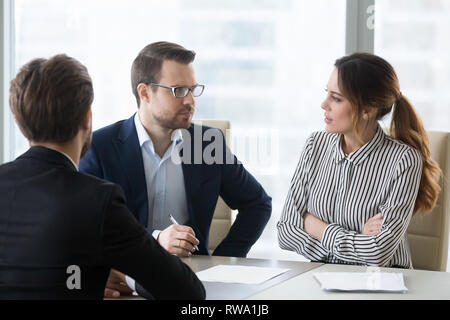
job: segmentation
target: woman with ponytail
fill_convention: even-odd
[[[307,140],[294,175],[281,218],[277,225],[280,248],[294,251],[314,261],[375,266],[413,268],[406,233],[411,217],[418,212],[428,212],[435,206],[440,191],[439,182],[441,172],[437,164],[431,159],[427,135],[420,118],[407,98],[401,93],[398,78],[392,66],[380,57],[365,53],[356,53],[337,60],[326,89],[327,95],[321,106],[325,113],[326,131],[313,133]],[[384,132],[378,122],[392,112],[392,118],[389,133]]]

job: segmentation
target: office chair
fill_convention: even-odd
[[[209,240],[209,250],[211,254],[215,249],[226,236],[232,224],[232,210],[227,206],[223,200],[219,197],[214,214],[210,229]],[[193,123],[203,125],[220,129],[223,133],[225,137],[226,142],[229,148],[231,148],[230,143],[230,122],[225,120],[194,120]]]
[[[449,186],[450,178],[450,132],[434,132],[432,131],[428,133],[432,158],[438,163],[443,173],[440,183],[442,189],[436,206],[431,213],[423,215],[419,212],[413,217],[407,230],[408,240],[411,252],[413,265],[415,269],[431,270],[436,271],[447,271],[449,244],[450,220],[450,190]]]

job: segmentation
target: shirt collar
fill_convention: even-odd
[[[375,135],[372,140],[367,143],[357,150],[347,155],[343,151],[341,145],[341,139],[343,138],[342,134],[337,134],[334,147],[334,158],[336,163],[346,160],[356,165],[362,163],[372,151],[376,149],[381,143],[385,139],[385,134],[382,129],[380,125],[378,125]]]
[[[152,141],[150,137],[144,127],[139,117],[139,116],[138,112],[137,114],[136,112],[134,120],[138,138],[140,147],[142,148],[146,142],[149,146],[149,150],[153,153],[151,154],[155,154],[154,146]],[[184,141],[183,140],[181,130],[177,129],[172,134],[171,140],[173,141],[173,142],[171,146],[172,147]]]

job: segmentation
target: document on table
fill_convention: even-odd
[[[323,290],[330,291],[345,291],[349,292],[353,291],[358,292],[389,292],[406,293],[408,290],[404,284],[403,273],[394,273],[372,272],[361,273],[343,272],[320,272],[314,273],[314,277],[318,280],[321,285]]]
[[[201,281],[212,282],[232,283],[249,284],[253,284],[255,285],[260,284],[290,270],[288,269],[262,267],[246,266],[234,265],[218,265],[213,267],[196,273],[196,274]]]

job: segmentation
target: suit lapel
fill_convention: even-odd
[[[193,125],[191,125],[187,132],[183,130],[182,132],[183,138],[183,145],[181,151],[181,159],[183,159],[183,152],[190,152],[190,163],[182,162],[182,168],[183,172],[186,196],[189,218],[191,222],[191,226],[196,226],[197,224],[195,216],[195,212],[200,210],[202,208],[194,208],[192,199],[196,198],[196,195],[200,192],[202,179],[202,174],[201,165],[197,165],[193,164],[194,158],[194,140],[193,142],[194,134]],[[201,232],[196,228],[193,229],[197,235]],[[189,133],[189,136],[186,135]]]
[[[137,203],[137,220],[147,227],[148,222],[148,195],[145,177],[142,154],[134,122],[134,116],[124,122],[116,139],[112,140],[116,149],[118,158],[126,175],[133,194],[135,198],[135,203]]]
[[[194,210],[192,200],[198,192],[200,188],[200,181],[198,175],[201,172],[196,173],[196,165],[190,165],[183,163],[182,166],[185,186],[186,196],[187,203],[190,220],[194,221],[195,219]]]
[[[184,160],[183,155],[184,152],[188,152],[191,153],[187,155],[189,162],[183,161],[182,166],[184,177],[185,183],[185,187],[188,199],[192,198],[199,190],[201,185],[202,178],[201,173],[201,165],[194,165],[194,133],[193,126],[192,124],[188,131],[182,130],[183,141],[180,155],[182,160]]]

